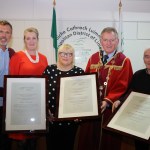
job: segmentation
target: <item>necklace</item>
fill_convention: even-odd
[[[33,63],[38,63],[39,61],[39,56],[37,50],[36,53],[36,60],[32,59],[32,58],[27,51],[26,49],[25,51],[24,51],[29,60]]]

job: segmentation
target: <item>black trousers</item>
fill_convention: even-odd
[[[139,140],[135,140],[135,150],[149,150],[149,148],[150,144],[144,142]]]
[[[11,145],[11,141],[8,137],[6,133],[5,135],[2,131],[2,125],[4,125],[3,122],[3,107],[0,107],[0,150],[10,150]]]
[[[46,136],[47,150],[62,150],[60,149],[67,150],[73,150],[74,146],[75,139],[78,125],[76,124],[71,125],[61,126],[57,124],[55,125],[51,125],[50,123],[49,128],[49,132]]]
[[[36,138],[30,138],[32,139],[18,140],[12,140],[13,144],[13,145],[15,148],[15,150],[36,150],[37,140]]]

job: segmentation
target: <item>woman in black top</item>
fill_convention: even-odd
[[[56,108],[57,86],[58,78],[58,77],[66,75],[69,76],[77,75],[82,74],[84,73],[83,69],[80,68],[74,65],[75,54],[72,46],[68,44],[63,44],[58,50],[58,59],[57,64],[55,64],[48,66],[47,67],[44,72],[43,74],[49,76],[49,84],[48,82],[49,87],[49,91],[48,98],[49,108],[53,116],[55,114]],[[78,123],[73,121],[51,122],[50,120],[49,125],[49,132],[46,137],[47,147],[48,150],[58,150],[62,149],[67,150],[73,150],[76,133],[78,125]]]

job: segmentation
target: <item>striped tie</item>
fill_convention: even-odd
[[[106,64],[107,62],[108,57],[109,59],[108,55],[104,55],[103,58],[103,64]]]

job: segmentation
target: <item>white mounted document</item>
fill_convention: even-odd
[[[4,130],[7,132],[23,132],[21,131],[28,132],[38,132],[42,131],[42,132],[47,130],[46,121],[46,92],[46,77],[40,76],[11,76],[7,75],[6,77],[5,75],[5,86],[4,84],[5,90],[5,94],[4,99],[5,101],[4,106],[5,110],[4,112],[5,116],[4,125]]]
[[[86,74],[74,76],[61,77],[59,82],[60,82],[59,88],[58,91],[57,103],[58,105],[56,113],[58,113],[55,115],[59,118],[57,119],[67,119],[67,118],[71,119],[83,117],[82,118],[88,117],[86,118],[92,118],[99,117],[99,107],[98,103],[99,97],[98,95],[97,74],[95,73],[92,74]]]
[[[115,129],[123,132],[132,135],[148,140],[150,136],[150,95],[138,93],[136,92],[131,92],[131,93],[119,109],[108,124],[107,127]]]

